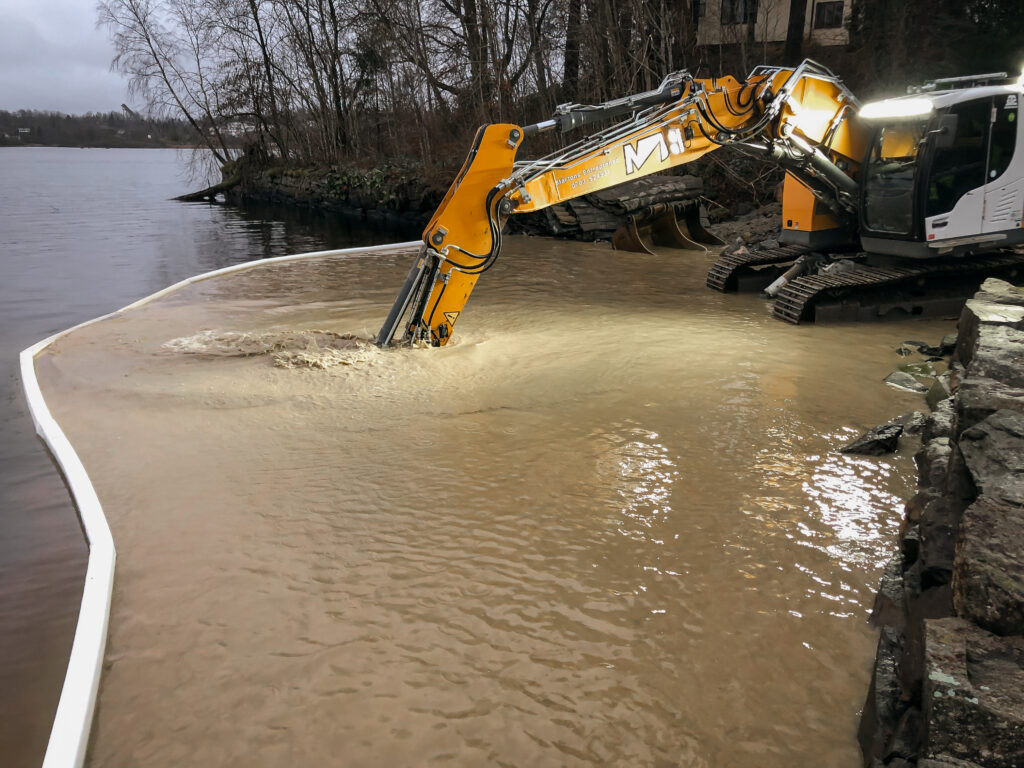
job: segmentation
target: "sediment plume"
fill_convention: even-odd
[[[171,352],[213,357],[241,357],[268,356],[277,367],[326,369],[341,365],[350,365],[367,362],[378,352],[370,339],[360,338],[352,334],[342,334],[321,330],[259,331],[248,332],[205,330],[193,335],[171,339],[161,346]]]

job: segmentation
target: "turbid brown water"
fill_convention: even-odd
[[[913,472],[909,451],[881,459],[841,455],[836,450],[859,431],[922,405],[920,397],[886,388],[880,380],[899,362],[892,352],[904,338],[935,339],[950,328],[944,321],[796,328],[772,320],[756,297],[716,295],[702,286],[708,257],[617,254],[606,246],[511,238],[497,267],[482,279],[447,349],[380,351],[330,335],[373,336],[409,266],[409,255],[356,256],[270,266],[204,282],[125,315],[76,332],[38,360],[44,393],[90,472],[111,524],[119,555],[107,658],[90,756],[96,766],[509,765],[857,766],[856,717],[866,691],[875,638],[865,619]],[[327,355],[337,365],[312,369],[304,363]]]

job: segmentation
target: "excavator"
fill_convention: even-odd
[[[1024,268],[1024,227],[1024,130],[1018,120],[1024,77],[1011,83],[1005,73],[951,78],[908,89],[907,95],[862,105],[835,74],[810,59],[795,67],[757,66],[743,82],[728,76],[700,80],[684,70],[667,75],[657,89],[594,105],[562,104],[550,119],[532,125],[490,124],[479,128],[464,164],[423,233],[423,245],[376,340],[381,347],[396,343],[445,346],[449,341],[477,280],[494,265],[501,248],[503,227],[509,216],[538,210],[690,162],[723,146],[757,156],[784,168],[780,247],[725,252],[708,273],[709,287],[734,291],[742,273],[792,262],[764,291],[775,299],[774,315],[794,323],[814,318],[815,308],[869,293],[917,290],[931,282],[962,283],[980,275],[1012,278]],[[691,210],[681,223],[664,203],[658,219],[644,228],[665,242],[705,244],[714,240]],[[567,132],[612,121],[609,125],[539,159],[516,160],[525,139],[549,131]],[[620,245],[637,240],[635,232],[617,239]],[[856,310],[838,316],[858,320]]]

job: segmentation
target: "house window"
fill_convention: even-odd
[[[813,29],[830,29],[841,28],[843,25],[843,20],[844,2],[841,0],[829,2],[818,2],[815,7]]]
[[[746,24],[756,21],[757,13],[757,0],[722,0],[721,21],[722,25],[729,24]]]

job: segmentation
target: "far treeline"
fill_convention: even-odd
[[[169,117],[150,118],[124,111],[78,115],[68,115],[56,112],[23,110],[12,112],[0,110],[0,146],[20,146],[35,145],[69,147],[116,147],[120,148],[188,146],[196,144],[197,138],[194,130],[182,117]]]
[[[847,0],[840,2],[769,0],[101,0],[97,12],[116,49],[115,68],[129,77],[133,94],[144,99],[151,114],[184,119],[222,164],[235,154],[232,135],[244,135],[249,157],[267,164],[306,166],[345,163],[365,166],[410,162],[428,168],[460,162],[475,128],[483,122],[545,120],[559,102],[594,103],[655,87],[667,72],[687,68],[696,76],[731,74],[742,79],[756,64],[795,64],[808,55],[835,69],[861,98],[902,93],[905,85],[931,78],[1001,70],[1017,73],[1024,58],[1024,4],[1019,0]],[[805,29],[838,28],[844,42],[830,45]]]

